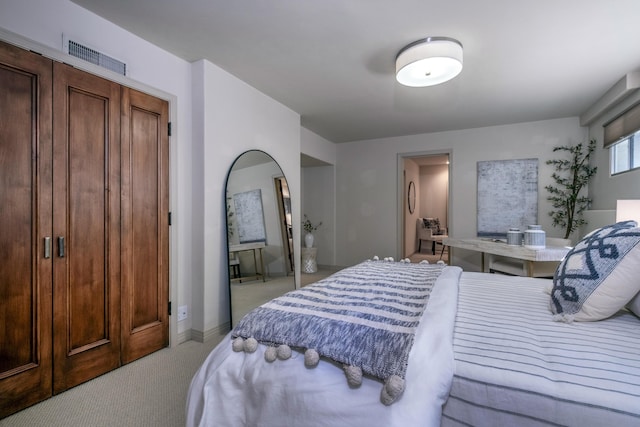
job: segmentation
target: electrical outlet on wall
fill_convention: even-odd
[[[178,321],[181,321],[187,319],[188,315],[188,307],[185,305],[178,307]]]

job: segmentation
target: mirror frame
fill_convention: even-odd
[[[416,192],[415,185],[413,181],[410,181],[408,188],[408,209],[410,214],[413,214],[415,210],[416,198]]]
[[[226,267],[228,295],[229,309],[229,315],[230,329],[232,330],[234,326],[232,295],[232,280],[229,267],[230,257],[229,249],[230,245],[229,233],[230,219],[228,214],[229,210],[228,206],[227,191],[229,184],[229,179],[238,161],[245,155],[249,153],[260,153],[267,157],[278,167],[285,182],[287,182],[287,178],[282,168],[275,158],[265,151],[260,149],[249,149],[237,155],[227,170],[223,192],[225,224],[225,233]],[[292,291],[297,288],[296,273],[296,262],[294,245],[292,245],[290,250],[291,254],[291,261],[286,259],[285,249],[283,247],[283,256],[286,262],[292,262],[292,270],[291,272],[293,283]],[[293,242],[294,229],[295,224],[291,223],[291,238]],[[263,273],[266,273],[264,265],[262,265]],[[285,275],[289,274],[285,267]]]

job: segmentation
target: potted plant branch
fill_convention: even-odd
[[[546,199],[552,203],[553,209],[549,214],[552,218],[554,227],[562,227],[565,231],[564,239],[568,238],[578,227],[588,222],[581,215],[590,205],[591,199],[580,192],[597,172],[597,167],[591,166],[589,162],[596,145],[596,141],[592,139],[587,145],[580,143],[574,146],[561,146],[553,148],[553,152],[561,151],[568,154],[568,158],[549,160],[545,163],[554,166],[556,171],[551,175],[557,185],[549,185],[544,188],[551,194]]]

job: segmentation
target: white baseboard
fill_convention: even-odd
[[[191,340],[192,330],[190,329],[188,329],[182,332],[177,335],[177,343],[180,344],[181,344],[187,341]]]
[[[219,337],[227,334],[230,330],[230,322],[225,322],[225,323],[216,327],[203,332],[204,331],[200,331],[192,329],[189,330],[190,334],[190,339],[199,342],[206,342],[214,338],[219,338]]]

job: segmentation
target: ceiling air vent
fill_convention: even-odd
[[[66,50],[68,54],[86,61],[123,75],[126,75],[126,64],[107,55],[71,40],[67,39],[65,45]]]

